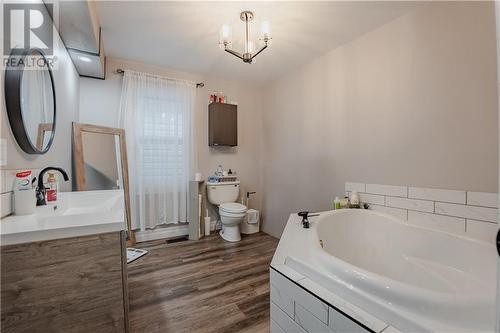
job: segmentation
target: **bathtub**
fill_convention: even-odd
[[[311,226],[309,230],[301,227],[301,218],[296,215],[290,217],[272,262],[271,266],[285,265],[354,305],[382,320],[386,323],[405,332],[493,332],[495,323],[497,255],[494,246],[482,242],[410,225],[389,215],[368,210],[341,210],[320,213],[317,217],[310,218]]]

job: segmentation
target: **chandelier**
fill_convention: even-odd
[[[270,27],[268,22],[262,22],[262,35],[260,39],[265,44],[259,48],[256,52],[255,47],[253,42],[249,40],[249,24],[254,18],[253,12],[249,11],[244,11],[240,13],[240,18],[245,24],[245,41],[244,52],[241,53],[233,50],[232,47],[231,32],[231,28],[226,24],[222,26],[220,33],[220,41],[219,45],[224,48],[225,51],[239,58],[244,62],[250,64],[252,63],[253,59],[265,49],[268,47],[271,39],[270,34]]]

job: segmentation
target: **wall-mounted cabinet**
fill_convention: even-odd
[[[209,146],[237,146],[238,142],[237,141],[237,105],[222,103],[214,103],[209,104],[208,110],[209,112]]]

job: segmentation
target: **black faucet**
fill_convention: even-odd
[[[66,181],[70,180],[66,172],[62,168],[56,167],[45,167],[39,174],[38,179],[38,183],[36,191],[36,198],[37,200],[36,205],[38,206],[42,206],[47,204],[45,194],[46,196],[46,189],[43,183],[43,178],[46,172],[51,170],[58,171],[61,173],[65,181]]]
[[[301,211],[303,212],[299,212],[298,215],[303,218],[302,221],[303,228],[307,228],[306,229],[310,227],[308,218],[309,212],[307,211]]]

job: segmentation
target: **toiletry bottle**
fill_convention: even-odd
[[[352,206],[359,207],[360,203],[360,198],[359,194],[355,191],[354,190],[351,194],[350,203]]]
[[[340,207],[341,209],[348,208],[349,206],[349,199],[346,195],[344,198],[340,199]]]
[[[223,176],[223,169],[222,165],[219,165],[217,169],[216,174],[218,176]]]
[[[46,187],[47,188],[46,193],[46,198],[47,202],[56,202],[57,198],[58,186],[56,177],[54,173],[49,173],[48,176]]]
[[[16,173],[15,183],[13,188],[14,196],[13,194],[14,203],[13,207],[14,211],[13,210],[14,215],[28,215],[34,213],[36,205],[35,191],[32,187],[32,170],[28,170],[22,172]]]
[[[340,201],[339,197],[337,196],[336,195],[334,202],[334,209],[337,210],[341,208]]]

